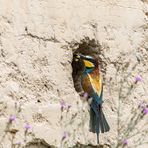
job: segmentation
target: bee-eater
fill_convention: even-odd
[[[97,58],[91,56],[79,54],[76,54],[76,59],[80,59],[83,63],[84,65],[84,71],[82,72],[81,83],[83,89],[89,96],[92,100],[90,104],[90,118],[89,127],[90,132],[96,133],[97,135],[97,142],[99,145],[99,133],[102,132],[102,133],[106,132],[110,130],[110,128],[106,120],[106,119],[102,110],[102,106],[103,100],[102,101],[103,93],[103,86],[100,72],[99,67],[99,63],[97,59]]]

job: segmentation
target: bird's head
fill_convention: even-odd
[[[76,59],[80,60],[78,59],[82,60],[83,64],[84,62],[84,67],[87,68],[93,68],[98,67],[98,61],[95,57],[87,55],[80,54],[76,54]]]

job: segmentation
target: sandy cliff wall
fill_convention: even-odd
[[[34,140],[31,139],[43,139],[44,143],[60,147],[61,138],[64,131],[70,131],[69,140],[68,145],[74,145],[76,141],[83,143],[96,143],[95,136],[88,132],[88,113],[85,109],[86,104],[82,104],[79,96],[75,90],[72,77],[72,68],[71,64],[73,56],[73,49],[68,46],[74,42],[79,42],[86,37],[97,40],[102,47],[102,58],[106,63],[106,72],[104,75],[105,80],[104,93],[104,110],[111,127],[111,131],[101,136],[101,144],[107,144],[116,143],[117,129],[116,123],[117,115],[118,86],[115,80],[116,66],[113,64],[117,62],[117,66],[122,66],[121,53],[123,54],[123,61],[127,61],[134,65],[138,58],[140,62],[132,76],[139,74],[142,76],[143,80],[141,84],[138,84],[137,90],[131,98],[130,102],[127,102],[124,113],[128,115],[128,109],[133,105],[137,104],[142,100],[146,99],[147,95],[144,90],[148,90],[148,64],[147,33],[147,19],[148,13],[146,0],[83,0],[0,0],[0,133],[1,147],[8,148],[20,141],[22,145]],[[76,121],[73,121],[71,125],[65,127],[64,123],[60,123],[61,113],[59,101],[63,99],[68,104],[72,106],[69,113],[66,118],[61,120],[68,123],[74,113],[80,113],[84,111],[86,115],[84,127],[79,129],[76,134],[72,134],[83,118],[79,115],[76,117]],[[13,131],[6,131],[6,125],[11,114],[16,116],[16,120],[12,123],[8,129]],[[24,126],[27,122],[31,127],[25,139]],[[14,131],[15,138],[12,137]],[[79,102],[78,107],[76,102]],[[135,95],[136,99],[134,100]]]

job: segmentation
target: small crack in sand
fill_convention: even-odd
[[[61,42],[54,37],[56,36],[49,38],[47,38],[36,35],[30,32],[29,32],[27,27],[25,27],[25,32],[27,33],[22,35],[24,36],[28,36],[32,38],[34,38],[38,40],[41,40],[45,42],[50,42],[59,43]]]

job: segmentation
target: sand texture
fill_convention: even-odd
[[[119,93],[124,74],[130,73],[124,80],[123,91],[121,94],[124,96],[127,87],[133,83],[135,75],[141,75],[142,81],[134,85],[134,91],[125,100],[121,102],[120,125],[126,130],[126,124],[134,111],[131,109],[137,106],[140,102],[148,99],[148,5],[148,0],[0,0],[0,148],[47,148],[51,146],[60,148],[77,147],[87,147],[93,147],[96,143],[96,136],[89,132],[88,126],[89,118],[89,108],[87,103],[79,95],[74,86],[78,80],[73,81],[72,72],[72,66],[73,54],[79,47],[82,42],[90,42],[94,40],[97,42],[99,49],[98,55],[103,63],[101,69],[103,77],[104,87],[104,100],[103,109],[111,128],[110,132],[101,135],[101,144],[103,148],[113,147],[117,144],[118,134],[118,122]],[[144,123],[148,121],[146,116],[135,129],[148,128]],[[137,141],[135,138],[129,140],[129,148]],[[60,101],[64,101],[64,111],[61,111]],[[11,123],[9,120],[10,115],[17,117]],[[147,143],[137,148],[148,148]],[[25,124],[30,124],[30,128],[26,130]],[[144,135],[145,141],[148,141],[147,133]],[[137,68],[133,68],[135,64]]]

